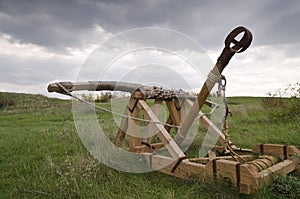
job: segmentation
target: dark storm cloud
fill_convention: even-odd
[[[97,24],[109,32],[115,33],[132,28],[146,26],[156,26],[172,28],[185,33],[194,38],[206,48],[213,48],[218,49],[224,38],[231,29],[238,25],[244,25],[250,28],[254,33],[256,45],[263,45],[289,43],[299,42],[300,38],[299,34],[300,28],[300,1],[270,1],[235,1],[231,0],[227,1],[185,1],[157,0],[141,1],[137,0],[133,1],[98,1],[70,0],[58,1],[34,0],[18,1],[14,0],[8,1],[0,1],[0,32],[5,33],[22,42],[35,44],[46,47],[52,50],[63,50],[67,47],[82,47],[88,39],[90,30]]]
[[[47,47],[51,49],[62,49],[66,47],[82,46],[82,39],[87,31],[92,28],[94,23],[93,19],[96,17],[89,13],[96,13],[90,5],[87,9],[84,4],[82,5],[74,1],[2,1],[0,4],[0,29],[2,33],[5,33],[22,42],[27,43],[31,43]]]

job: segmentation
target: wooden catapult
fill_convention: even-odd
[[[80,83],[64,82],[53,83],[48,86],[48,92],[56,92],[72,96],[71,92],[80,90],[97,91],[102,91],[104,90],[130,92],[131,96],[125,109],[124,116],[121,121],[115,140],[115,145],[119,147],[124,147],[125,143],[125,137],[128,137],[126,143],[129,151],[143,155],[150,167],[161,172],[184,179],[190,180],[202,178],[206,179],[211,178],[225,179],[230,181],[239,188],[241,193],[251,194],[272,181],[273,177],[277,175],[287,174],[293,171],[300,172],[300,150],[293,146],[280,145],[274,144],[258,144],[252,150],[240,148],[231,142],[226,135],[226,127],[225,122],[221,131],[201,110],[204,105],[212,107],[217,105],[207,100],[208,96],[216,83],[220,81],[222,71],[227,65],[234,54],[242,52],[250,46],[252,39],[252,35],[250,31],[243,27],[238,27],[231,32],[225,40],[225,46],[215,65],[209,74],[200,92],[196,95],[189,94],[181,90],[169,90],[154,86],[144,86],[139,84],[107,81],[93,81]],[[200,123],[206,128],[209,133],[217,139],[218,145],[212,147],[206,158],[187,158],[182,149],[185,143],[189,142],[189,138],[188,133],[194,121],[199,118]],[[159,120],[158,116],[160,109],[165,104],[170,115],[164,121]],[[141,128],[143,120],[141,118],[151,122],[151,127],[142,132]],[[155,108],[148,105],[147,100],[154,99]],[[167,155],[160,153],[156,153],[161,150],[169,151]],[[238,41],[236,37],[243,32],[242,38]]]

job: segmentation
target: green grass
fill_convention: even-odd
[[[294,145],[300,149],[300,136],[299,125],[300,121],[299,119],[300,113],[295,114],[288,120],[280,120],[281,118],[274,120],[274,118],[270,117],[271,113],[264,109],[262,102],[263,98],[247,97],[249,98],[240,97],[228,98],[229,106],[233,116],[228,118],[230,129],[229,133],[233,141],[238,145],[251,148],[254,144],[259,143],[273,143],[290,145]],[[297,101],[300,103],[300,100]]]
[[[100,163],[92,157],[89,154],[82,144],[76,132],[71,111],[71,101],[47,98],[40,95],[33,95],[9,93],[0,93],[0,177],[0,198],[294,198],[299,198],[299,178],[292,175],[288,177],[283,177],[257,193],[249,196],[239,193],[238,189],[222,182],[199,180],[195,182],[184,181],[158,172],[154,172],[142,174],[133,174],[116,171]],[[248,98],[241,97],[228,99],[233,116],[228,119],[230,131],[231,140],[239,146],[250,148],[259,143],[276,143],[294,145],[300,148],[300,142],[299,121],[295,120],[273,121],[263,109],[261,98]],[[116,128],[110,115],[101,113],[99,117],[100,123],[105,126],[105,131],[115,132]],[[290,187],[296,190],[292,194],[287,191]],[[201,143],[193,143],[194,150]],[[109,109],[111,104],[100,104]]]

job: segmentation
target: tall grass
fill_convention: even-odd
[[[126,173],[114,170],[100,163],[91,156],[82,144],[76,132],[71,111],[71,101],[46,98],[40,95],[34,95],[7,93],[0,93],[0,149],[1,153],[0,160],[0,198],[190,198],[294,198],[300,198],[298,187],[300,180],[293,175],[279,179],[256,194],[248,196],[240,193],[237,188],[223,182],[215,181],[205,181],[201,179],[191,182],[185,181],[156,172],[137,174]],[[299,146],[300,141],[299,128],[293,120],[274,120],[266,113],[262,103],[262,98],[229,98],[229,103],[233,116],[229,118],[230,132],[231,139],[241,147],[251,147],[260,142],[281,143]],[[100,112],[99,119],[108,131],[115,131],[111,115]],[[200,134],[193,144],[191,155],[195,154],[202,138],[200,129]],[[100,105],[110,109],[110,103]]]

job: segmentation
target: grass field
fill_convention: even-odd
[[[0,149],[1,153],[0,160],[0,198],[300,198],[300,177],[293,173],[285,177],[279,177],[270,185],[261,190],[257,194],[248,196],[239,193],[238,189],[222,182],[199,180],[195,182],[188,182],[156,172],[141,174],[133,174],[116,171],[100,163],[91,156],[81,143],[74,126],[71,108],[71,101],[48,98],[40,95],[35,95],[8,93],[0,93]],[[262,105],[262,98],[242,97],[228,98],[233,117],[228,118],[231,140],[239,146],[249,148],[259,143],[273,143],[294,145],[300,149],[300,115],[298,110],[292,115],[279,119],[273,118],[268,111]],[[106,124],[107,130],[115,130],[115,126],[111,126],[112,117],[106,113],[102,113],[100,120]],[[105,107],[110,108],[110,104],[100,104]],[[196,147],[198,143],[193,143],[192,149]]]

